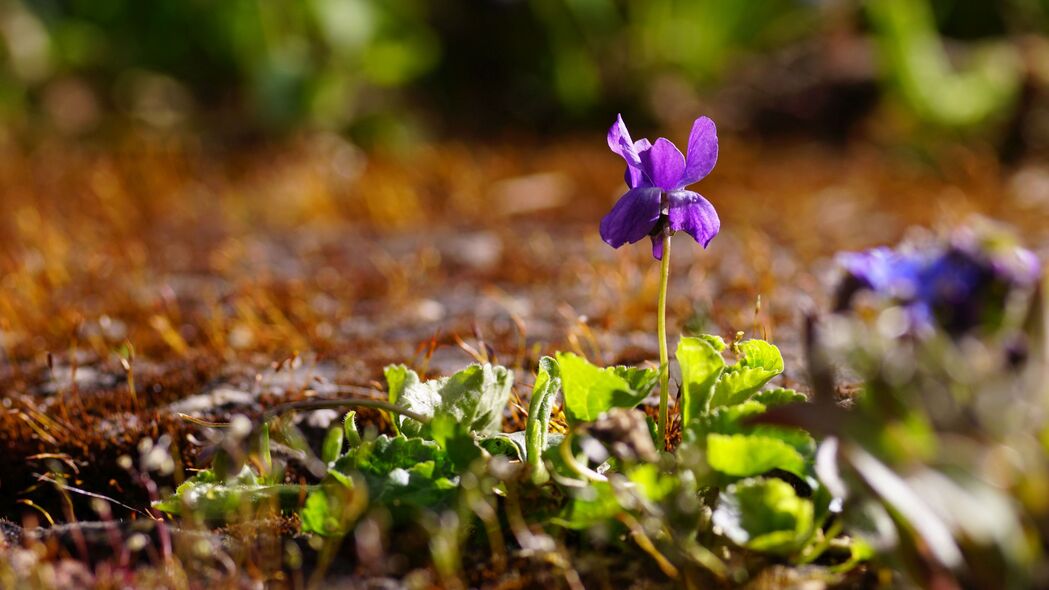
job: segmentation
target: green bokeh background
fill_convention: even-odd
[[[929,130],[988,134],[1003,141],[1003,121],[1038,110],[1025,95],[1040,96],[1049,73],[1038,71],[1047,54],[1044,35],[1049,29],[1049,0],[967,1],[963,0],[169,0],[1,0],[0,5],[0,118],[8,129],[31,133],[48,130],[80,136],[130,121],[163,128],[189,128],[225,135],[268,136],[303,129],[329,129],[383,141],[422,131],[442,133],[511,134],[516,130],[555,132],[604,124],[615,110],[666,122],[694,106],[733,102],[739,88],[770,103],[789,102],[799,84],[821,87],[834,97],[809,120],[853,120],[852,106],[890,107],[904,122],[901,133]],[[740,126],[774,127],[750,112]],[[835,93],[848,84],[868,86],[864,93]],[[798,64],[799,53],[817,61],[813,69]],[[869,54],[850,62],[847,47]],[[788,128],[806,131],[805,115]]]

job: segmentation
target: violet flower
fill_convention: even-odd
[[[662,233],[682,231],[690,235],[705,248],[719,231],[720,221],[714,207],[700,194],[684,189],[708,175],[715,165],[718,153],[718,143],[715,124],[707,117],[699,117],[694,123],[689,137],[686,156],[669,140],[659,137],[653,144],[645,138],[633,142],[620,114],[610,129],[607,138],[609,147],[627,162],[625,180],[629,189],[601,221],[600,233],[603,240],[616,249],[627,243],[634,243],[649,235],[652,239],[653,257],[662,259]]]
[[[1041,270],[1037,257],[1030,251],[1017,247],[989,251],[976,241],[957,240],[923,270],[919,281],[918,301],[929,309],[930,314],[947,333],[953,336],[959,336],[979,326],[996,327],[1001,323],[1010,293],[1017,289],[1029,289],[1037,283]]]
[[[887,247],[878,247],[862,252],[846,252],[837,255],[837,263],[845,270],[845,276],[838,290],[835,307],[836,311],[843,311],[848,308],[854,293],[863,290],[870,290],[882,296],[905,302],[912,300],[918,292],[919,276],[926,263],[918,254],[894,250]]]
[[[855,293],[866,290],[907,310],[913,332],[922,332],[937,326],[953,337],[958,337],[980,326],[993,328],[999,323],[1010,293],[1017,289],[1031,289],[1042,274],[1038,258],[1032,252],[1017,246],[994,244],[993,240],[984,240],[968,231],[960,231],[947,243],[917,251],[894,250],[882,247],[863,252],[838,254],[837,260],[846,273],[837,292],[835,311],[842,312],[849,310]]]

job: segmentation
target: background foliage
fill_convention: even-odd
[[[1042,35],[1049,30],[1049,3],[1041,0],[972,3],[959,0],[911,1],[770,0],[765,2],[578,0],[504,0],[427,2],[420,0],[309,0],[297,3],[254,0],[162,0],[146,3],[123,0],[6,0],[0,7],[0,115],[8,124],[48,126],[75,133],[95,130],[116,115],[163,127],[185,124],[231,133],[284,131],[304,126],[389,136],[422,122],[439,129],[471,122],[475,130],[535,127],[548,130],[606,121],[609,111],[625,110],[670,120],[701,102],[735,103],[741,88],[787,98],[801,85],[870,83],[879,97],[893,96],[914,119],[942,127],[972,127],[1009,116],[1018,108],[1021,84],[1043,76],[1024,67],[1044,54]],[[856,97],[847,94],[843,103],[827,103],[823,118],[833,118],[855,107]],[[797,55],[817,55],[815,70]]]

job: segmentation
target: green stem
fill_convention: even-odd
[[[263,422],[289,411],[329,409],[340,409],[346,407],[364,407],[378,409],[402,415],[425,424],[429,422],[430,418],[409,410],[400,406],[382,400],[353,398],[343,398],[339,399],[319,399],[290,402],[275,406],[267,410],[263,415]]]
[[[669,362],[666,329],[666,304],[669,274],[670,268],[669,264],[671,251],[671,232],[665,232],[663,238],[663,251],[662,256],[657,318],[657,328],[659,344],[660,362],[660,400],[657,430],[657,440],[665,446],[668,418],[669,386]]]

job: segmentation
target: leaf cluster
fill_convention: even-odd
[[[388,400],[396,435],[360,434],[352,412],[324,438],[317,461],[324,467],[316,483],[304,486],[279,483],[276,473],[256,468],[272,461],[268,447],[254,453],[266,461],[247,462],[237,475],[220,477],[214,468],[197,474],[157,507],[175,514],[232,518],[264,497],[275,510],[298,512],[304,532],[327,538],[340,538],[353,530],[362,515],[381,507],[398,523],[434,522],[434,515],[456,514],[456,531],[433,531],[458,543],[476,542],[483,528],[494,551],[501,531],[516,519],[530,520],[549,542],[531,541],[548,551],[573,530],[610,543],[643,549],[668,576],[735,579],[748,574],[717,555],[725,550],[811,561],[824,552],[832,496],[813,473],[814,439],[803,430],[751,423],[769,408],[805,401],[804,394],[766,385],[784,369],[778,348],[760,340],[737,341],[730,350],[719,337],[683,338],[676,351],[681,370],[679,403],[685,440],[674,452],[664,451],[654,437],[652,420],[636,409],[654,391],[659,373],[651,368],[600,367],[570,352],[542,358],[538,364],[525,431],[503,432],[503,418],[513,385],[513,371],[490,364],[474,364],[450,376],[426,380],[404,365],[387,366]],[[560,393],[568,432],[556,432],[551,423]],[[509,498],[531,497],[527,515]],[[517,532],[520,551],[534,554]],[[726,351],[737,357],[731,364],[724,360]],[[255,442],[269,446],[268,434]]]

